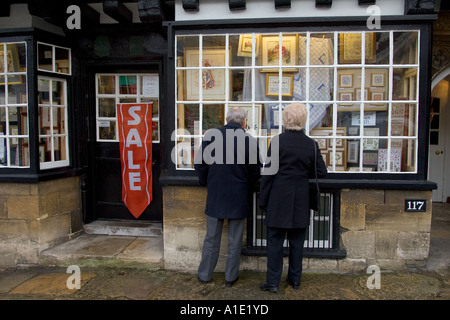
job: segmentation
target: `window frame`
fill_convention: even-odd
[[[114,98],[116,107],[121,98],[136,98],[136,103],[147,103],[145,102],[141,102],[141,98],[156,99],[158,100],[158,117],[152,117],[152,122],[157,123],[158,137],[160,138],[157,140],[152,139],[152,143],[160,143],[161,139],[161,98],[158,91],[158,97],[155,97],[146,96],[140,91],[142,87],[141,78],[144,76],[158,76],[158,86],[160,81],[158,72],[133,72],[119,73],[99,72],[95,74],[95,119],[96,133],[95,138],[97,143],[119,142],[117,131],[118,130],[117,113],[116,113],[115,117],[99,117],[99,98]],[[120,94],[120,84],[118,80],[122,76],[136,76],[137,80],[136,85],[138,91],[134,94]],[[99,94],[98,79],[99,76],[116,76],[115,87],[115,93],[107,94]],[[116,139],[100,139],[99,121],[103,121],[115,122],[115,135]]]
[[[432,26],[430,17],[412,20],[402,16],[388,18],[379,31],[395,31],[413,30],[419,32],[419,44],[420,55],[417,68],[421,68],[418,78],[421,90],[417,100],[417,111],[418,115],[417,130],[417,150],[420,150],[416,157],[417,170],[414,174],[409,172],[401,173],[382,172],[375,174],[353,173],[342,173],[338,172],[330,173],[326,179],[321,179],[320,183],[332,188],[341,187],[377,188],[428,189],[434,189],[434,184],[426,180],[427,176],[427,158],[428,122],[429,118],[427,105],[430,95],[430,90],[426,88],[430,82],[431,68],[420,66],[427,66],[431,58],[429,50],[431,46],[430,38]],[[271,33],[281,32],[285,33],[320,32],[354,32],[368,31],[364,20],[355,19],[354,26],[348,26],[348,22],[341,23],[334,21],[318,26],[314,21],[308,24],[294,19],[283,19],[275,25],[268,19],[261,19],[260,23],[256,22],[250,31],[247,27],[244,20],[241,24],[238,20],[232,27],[223,25],[228,21],[214,21],[206,28],[202,28],[195,23],[189,22],[177,22],[168,24],[171,43],[169,56],[168,75],[172,88],[176,86],[176,66],[175,36],[224,34]],[[167,184],[178,184],[195,185],[197,180],[194,170],[177,170],[174,163],[170,159],[170,152],[175,148],[175,140],[171,133],[175,132],[176,124],[176,99],[175,92],[168,92],[168,101],[173,107],[168,110],[169,114],[165,123],[168,130],[165,134],[165,138],[168,142],[168,150],[166,154],[166,170],[161,182]]]

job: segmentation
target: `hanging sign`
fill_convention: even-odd
[[[121,162],[122,184],[122,200],[135,218],[139,217],[152,200],[152,170],[151,166],[152,162],[152,104],[117,104],[118,130]]]

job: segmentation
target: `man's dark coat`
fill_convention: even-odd
[[[245,132],[240,124],[234,122],[230,122],[219,129],[213,129],[206,133],[202,144],[201,153],[197,154],[194,167],[199,178],[200,185],[207,185],[207,199],[205,213],[209,216],[221,219],[238,219],[247,218],[249,214],[249,197],[254,187],[260,176],[260,171],[261,165],[256,140],[250,135]],[[223,155],[221,158],[217,152],[220,146],[222,147]],[[222,142],[216,141],[215,137],[220,135]],[[199,156],[202,156],[202,160],[199,164]]]

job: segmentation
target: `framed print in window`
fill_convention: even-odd
[[[382,87],[385,85],[384,74],[385,73],[375,73],[375,72],[371,74],[371,86],[374,87]]]
[[[266,96],[278,96],[279,92],[279,74],[277,73],[273,73],[271,74],[267,74],[266,77],[266,88],[265,92]],[[290,74],[282,76],[281,91],[282,96],[286,96],[289,97],[293,96],[293,74]]]
[[[347,162],[350,163],[358,163],[359,147],[359,141],[348,141],[348,149]]]
[[[245,35],[240,35],[239,38],[239,43],[237,55],[239,56],[248,57],[252,57],[252,47],[253,49],[252,40],[252,34],[249,34]],[[255,35],[255,56],[256,58],[259,54],[259,45],[260,37],[259,35]]]
[[[351,102],[349,103],[340,103],[343,105],[347,105],[351,104],[353,97],[353,93],[351,92],[340,92],[339,95],[339,100],[342,102]]]
[[[362,33],[340,33],[339,42],[339,63],[344,64],[349,63],[356,64],[361,63],[362,49]],[[365,63],[376,63],[376,38],[375,33],[369,32],[365,32]]]
[[[282,53],[281,59],[283,67],[288,66],[294,66],[298,64],[298,34],[282,34],[282,49],[283,50],[279,50],[279,35],[263,35],[261,39],[261,66],[279,66],[279,58],[280,60],[279,52],[281,51]],[[295,72],[298,70],[296,68],[288,69],[283,68],[283,72]],[[273,69],[263,69],[262,72],[266,72],[273,71]]]
[[[353,74],[349,73],[350,74],[345,73],[341,73],[340,75],[339,73],[339,86],[342,87],[353,87]]]
[[[371,100],[374,101],[383,101],[384,99],[384,92],[371,92]],[[383,103],[378,103],[375,105],[383,105]],[[373,104],[375,104],[374,102]]]
[[[203,48],[202,53],[202,70],[186,70],[186,100],[199,100],[199,75],[201,71],[202,91],[203,100],[225,100],[226,96],[226,91],[229,87],[226,83],[226,71],[225,67],[226,63],[226,53],[224,48]],[[199,67],[199,48],[185,48],[185,55],[186,67]],[[224,67],[224,69],[208,69],[208,67]]]
[[[355,88],[355,95],[356,99],[354,100],[358,101],[361,101],[362,98],[361,93],[361,88]],[[364,91],[364,100],[366,100],[367,102],[369,95],[369,88],[365,88]]]

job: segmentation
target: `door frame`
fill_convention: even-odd
[[[157,73],[159,76],[159,96],[159,115],[160,123],[159,127],[160,133],[159,146],[159,155],[160,161],[159,166],[161,171],[161,165],[163,161],[162,142],[164,136],[161,125],[163,114],[161,106],[165,105],[163,87],[162,85],[164,77],[163,70],[163,61],[161,60],[124,62],[88,63],[84,65],[84,91],[86,99],[85,106],[85,112],[87,124],[87,129],[86,154],[87,154],[85,162],[87,166],[83,184],[85,191],[83,206],[83,219],[85,224],[99,219],[96,203],[98,196],[97,188],[99,183],[95,178],[95,163],[97,139],[96,114],[96,94],[95,90],[96,86],[96,82],[95,75],[101,73],[110,73],[114,74],[123,73],[137,74],[148,73]],[[162,194],[162,187],[160,198],[154,196],[153,201],[160,201],[161,212],[160,217],[157,221],[162,221],[163,217]],[[154,176],[153,175],[154,183],[159,181],[159,174]]]
[[[439,125],[440,137],[444,137],[444,140],[439,151],[443,151],[442,157],[443,164],[442,175],[443,179],[442,184],[438,184],[437,189],[433,191],[433,202],[446,202],[450,196],[450,166],[448,153],[450,149],[450,126],[447,124],[450,123],[450,112],[449,108],[450,104],[450,94],[447,93],[446,102],[442,101],[443,96],[437,96],[433,94],[433,90],[441,81],[446,80],[450,81],[450,67],[449,67],[438,74],[432,81],[431,89],[432,97],[439,98],[441,99],[440,110],[440,121]],[[430,172],[435,166],[433,159],[436,151],[430,144],[429,148],[428,177],[430,177]]]

